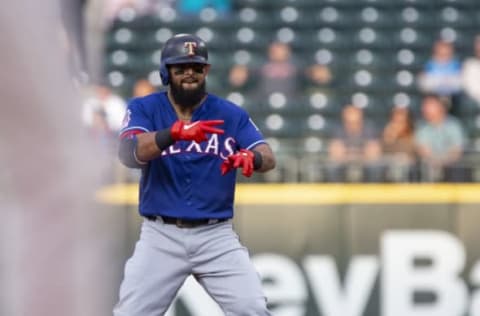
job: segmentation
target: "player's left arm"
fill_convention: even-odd
[[[257,145],[253,148],[251,150],[261,155],[261,162],[259,166],[255,171],[258,172],[266,172],[275,168],[276,162],[274,154],[270,146],[266,143],[262,143]]]
[[[238,151],[237,151],[229,156],[221,163],[221,172],[223,176],[234,169],[241,169],[244,176],[249,177],[255,172],[267,172],[275,167],[275,157],[269,145],[265,141],[259,129],[245,111],[241,111],[236,114],[240,116],[236,137]]]
[[[235,153],[227,157],[221,164],[221,172],[223,176],[234,169],[241,168],[243,176],[249,177],[255,172],[265,172],[275,168],[275,159],[272,151],[269,145],[262,142],[249,149],[242,148]]]

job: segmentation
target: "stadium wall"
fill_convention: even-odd
[[[468,315],[480,315],[480,254],[478,224],[480,220],[480,185],[438,185],[434,184],[414,185],[247,185],[240,185],[237,194],[237,206],[234,224],[242,242],[249,248],[252,258],[263,280],[273,315],[304,316],[322,315],[335,316],[378,316],[433,315],[437,316]],[[208,316],[223,315],[198,285],[190,278],[178,295],[177,301],[167,316]],[[112,189],[99,195],[104,199],[115,196]],[[136,215],[131,223],[133,230],[137,230],[140,218]],[[134,194],[136,187],[132,186],[122,195]],[[130,210],[136,209],[132,200]]]

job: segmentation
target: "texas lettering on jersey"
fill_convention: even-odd
[[[184,141],[178,142],[170,146],[161,152],[161,156],[173,155],[185,153],[193,153],[215,155],[220,156],[221,159],[225,160],[230,155],[234,154],[235,150],[236,142],[234,138],[228,136],[221,144],[217,134],[211,134],[207,141],[202,142],[200,144],[194,141],[188,142]],[[182,143],[190,143],[186,146],[182,146]]]

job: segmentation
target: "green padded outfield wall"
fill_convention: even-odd
[[[273,315],[292,316],[326,315],[331,316],[429,316],[480,315],[480,245],[479,241],[480,205],[480,185],[466,185],[277,185],[242,185],[237,192],[237,206],[234,224],[243,243],[249,248],[252,259],[262,277]],[[180,292],[177,300],[167,316],[213,316],[222,314],[196,283],[189,279]],[[133,214],[132,231],[138,229],[139,217]],[[104,193],[103,200],[114,200],[114,193]],[[134,244],[136,231],[129,242]]]

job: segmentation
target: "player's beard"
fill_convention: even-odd
[[[184,108],[191,108],[197,105],[202,99],[206,93],[206,85],[205,80],[199,84],[197,88],[193,89],[184,89],[181,84],[179,85],[172,82],[170,88],[171,95],[175,103],[180,106]]]

